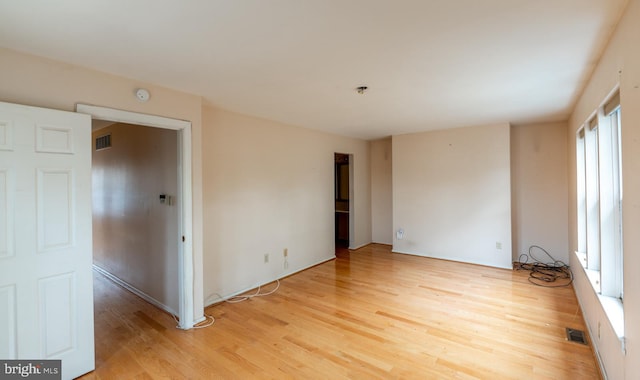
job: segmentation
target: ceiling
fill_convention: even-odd
[[[365,139],[429,130],[510,122],[515,124],[566,120],[608,41],[628,0],[205,0],[160,1],[156,0],[0,0],[0,46],[83,66],[203,96],[205,104],[284,123]],[[361,96],[354,89],[363,84],[370,88]]]

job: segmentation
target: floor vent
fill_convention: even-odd
[[[586,337],[585,336],[584,331],[576,330],[570,328],[566,328],[566,332],[567,338],[570,342],[574,342],[582,344],[587,345]]]
[[[107,134],[107,135],[100,136],[96,138],[95,143],[96,151],[109,148],[111,147],[111,134]]]

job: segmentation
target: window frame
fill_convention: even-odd
[[[620,339],[624,350],[624,334],[623,243],[622,206],[623,199],[622,188],[622,122],[619,90],[617,89],[586,120],[576,131],[576,186],[577,248],[576,255],[613,328]]]
[[[615,91],[578,129],[576,136],[576,161],[577,241],[578,245],[576,254],[595,290],[599,295],[615,298],[623,303],[623,255],[622,206],[621,113],[619,92]]]

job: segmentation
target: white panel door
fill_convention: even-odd
[[[25,106],[0,102],[0,359],[62,359],[62,378],[74,378],[94,369],[91,188],[91,121],[88,115]]]

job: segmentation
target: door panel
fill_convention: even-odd
[[[73,146],[73,130],[70,128],[58,127],[47,125],[36,125],[37,130],[36,151],[43,153],[67,153],[72,154],[74,153]]]
[[[37,200],[38,252],[41,253],[57,249],[73,247],[73,213],[73,204],[75,204],[73,193],[73,170],[54,170],[38,169],[37,176]]]
[[[15,298],[15,285],[0,287],[0,358],[16,358],[17,346],[16,305]]]
[[[92,370],[94,365],[91,201],[91,122],[89,116],[68,112],[44,109],[0,102],[0,223],[0,357],[11,359],[62,359],[62,378],[73,378]]]
[[[77,290],[75,284],[75,273],[68,273],[60,275],[42,279],[38,281],[39,288],[40,333],[44,340],[41,349],[41,356],[47,358],[53,357],[74,349],[77,345],[74,326],[75,326],[76,307],[76,303],[73,298]]]
[[[0,120],[0,150],[6,150],[10,151],[13,150],[13,126],[11,122],[7,120]]]
[[[14,255],[13,248],[13,234],[12,223],[10,223],[10,215],[13,215],[12,207],[13,203],[10,198],[10,172],[6,169],[0,168],[0,259],[9,257]]]

